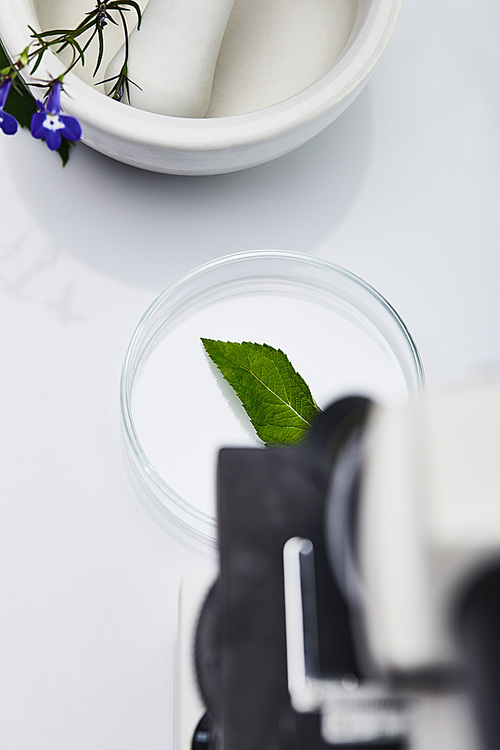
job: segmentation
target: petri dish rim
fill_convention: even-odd
[[[173,322],[195,302],[200,305],[199,287],[212,278],[212,284],[207,284],[203,292],[205,305],[211,303],[215,289],[223,289],[224,298],[228,298],[228,277],[232,279],[235,290],[241,283],[250,288],[264,278],[285,283],[288,278],[280,273],[280,268],[292,265],[297,270],[288,281],[306,288],[316,287],[326,294],[333,292],[327,278],[334,278],[346,286],[348,304],[365,318],[390,346],[403,372],[410,394],[418,394],[425,389],[425,374],[419,351],[406,325],[396,310],[381,293],[358,275],[335,263],[302,253],[279,250],[254,250],[224,256],[200,266],[176,280],[157,297],[140,318],[129,344],[123,363],[120,381],[120,406],[127,453],[139,491],[145,490],[150,510],[157,521],[172,531],[172,526],[196,543],[214,545],[216,537],[216,519],[190,503],[166,481],[150,460],[141,442],[133,416],[132,397],[135,378],[143,360],[166,325]],[[320,285],[311,276],[319,271],[325,274],[326,282]],[[335,295],[346,301],[346,295],[339,295],[337,287]],[[362,298],[362,305],[357,298],[360,294]]]

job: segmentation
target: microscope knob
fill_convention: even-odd
[[[195,635],[194,653],[195,671],[201,696],[209,714],[215,719],[221,715],[220,696],[221,696],[220,681],[220,629],[219,625],[220,617],[220,581],[218,577],[207,593],[205,600],[200,612]]]

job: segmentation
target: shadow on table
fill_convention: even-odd
[[[349,109],[324,132],[294,152],[267,164],[233,174],[204,177],[183,177],[146,172],[118,163],[80,144],[75,148],[67,168],[61,169],[54,154],[36,151],[34,147],[12,149],[9,155],[12,178],[34,220],[58,250],[68,253],[100,273],[130,285],[158,290],[200,264],[225,254],[252,249],[283,249],[314,253],[317,246],[340,224],[354,202],[363,181],[370,154],[370,90],[365,90]],[[25,189],[32,183],[35,169],[44,171],[36,190]],[[34,153],[41,164],[33,165]]]

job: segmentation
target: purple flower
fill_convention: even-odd
[[[45,103],[38,102],[39,111],[32,116],[31,125],[31,134],[36,138],[45,139],[48,147],[52,150],[57,150],[60,146],[62,141],[62,137],[69,141],[76,141],[80,139],[82,132],[80,124],[76,118],[60,114],[61,110],[60,99],[62,85],[61,81],[57,80],[52,83]]]
[[[11,115],[3,110],[12,84],[11,78],[7,77],[3,79],[0,77],[0,130],[2,130],[5,135],[12,135],[16,133],[18,128],[18,121]]]

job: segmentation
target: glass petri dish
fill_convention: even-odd
[[[386,299],[365,281],[340,266],[306,255],[281,251],[255,251],[222,257],[197,269],[175,282],[155,300],[141,319],[133,335],[123,365],[121,381],[121,405],[127,455],[137,493],[155,519],[170,532],[200,550],[216,546],[216,467],[219,448],[260,445],[238,399],[207,357],[200,337],[233,341],[253,341],[281,348],[308,384],[320,408],[340,397],[357,393],[382,404],[410,398],[424,389],[425,376],[418,350],[404,322]]]

